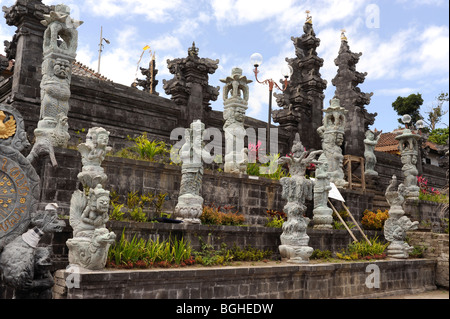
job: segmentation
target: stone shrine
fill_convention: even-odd
[[[347,120],[348,124],[345,128],[344,155],[352,155],[360,157],[364,157],[364,136],[370,125],[374,125],[376,114],[372,114],[367,112],[365,105],[369,105],[372,97],[374,93],[363,93],[358,85],[364,83],[367,73],[363,73],[356,71],[356,65],[363,53],[353,53],[350,49],[344,29],[341,36],[341,45],[338,56],[334,62],[338,68],[336,77],[332,80],[332,84],[336,87],[335,98],[340,100],[340,105],[347,110]]]
[[[310,219],[303,216],[306,212],[305,200],[313,200],[313,181],[305,177],[306,169],[311,164],[318,164],[315,158],[323,153],[321,151],[307,152],[302,144],[300,140],[299,134],[297,134],[292,149],[292,156],[280,158],[278,163],[281,165],[287,164],[291,177],[282,178],[280,182],[282,186],[282,198],[288,201],[283,210],[287,215],[288,219],[283,225],[283,232],[281,236],[281,245],[279,248],[282,259],[292,263],[307,263],[314,249],[308,246],[309,241],[309,237],[306,232]]]
[[[163,87],[167,95],[172,95],[171,99],[178,105],[184,106],[183,110],[186,127],[195,120],[204,120],[210,110],[211,112],[210,101],[216,101],[219,95],[220,87],[213,87],[208,84],[208,74],[214,74],[218,67],[219,60],[213,60],[206,58],[200,58],[198,55],[199,51],[194,42],[192,46],[188,51],[188,56],[185,58],[179,58],[167,61],[169,72],[175,76],[170,81],[163,80]]]
[[[328,163],[328,171],[330,175],[330,181],[335,184],[339,188],[344,188],[349,184],[345,180],[345,175],[343,169],[343,161],[344,157],[342,154],[342,145],[344,141],[344,137],[345,127],[347,126],[346,115],[348,111],[344,108],[340,106],[340,101],[336,99],[331,100],[331,105],[328,109],[324,110],[325,114],[323,121],[323,125],[317,131],[322,140],[322,148]]]
[[[319,136],[310,132],[316,132],[321,125],[323,115],[322,111],[324,107],[324,92],[327,86],[327,81],[321,78],[320,69],[324,65],[324,60],[318,56],[317,49],[320,44],[320,39],[317,38],[313,28],[312,19],[308,14],[307,20],[304,25],[303,29],[304,33],[301,37],[293,37],[291,38],[294,43],[296,57],[292,59],[288,58],[286,60],[293,70],[289,85],[282,94],[273,94],[277,99],[277,103],[282,109],[273,111],[273,118],[275,123],[279,123],[280,128],[286,129],[290,135],[290,148],[293,144],[294,138],[299,132],[301,141],[308,150],[316,149],[321,149],[321,142]]]
[[[223,89],[224,109],[224,118],[225,122],[224,126],[225,138],[225,157],[224,172],[246,174],[247,170],[248,156],[248,149],[244,147],[244,140],[246,135],[246,131],[244,126],[245,118],[245,113],[248,108],[249,92],[248,84],[253,82],[242,75],[242,69],[238,68],[233,68],[232,75],[220,81],[226,84]]]

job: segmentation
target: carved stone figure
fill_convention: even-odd
[[[417,134],[414,134],[410,129],[404,129],[401,135],[397,136],[396,138],[399,142],[399,148],[401,156],[401,161],[403,165],[402,169],[404,177],[404,184],[406,188],[407,193],[406,195],[407,199],[418,200],[420,191],[417,180],[418,172],[417,166],[418,156],[418,141],[421,137]]]
[[[56,212],[57,205],[48,205],[45,211],[36,213],[32,220],[31,225],[35,227],[20,236],[16,237],[13,241],[6,245],[0,256],[0,266],[5,284],[15,289],[14,294],[14,299],[51,299],[52,295],[51,290],[54,284],[53,278],[49,270],[51,264],[49,247],[38,247],[39,241],[45,233],[50,233],[61,232],[65,224],[62,220],[58,220],[57,211]]]
[[[407,193],[406,187],[402,184],[398,185],[397,177],[394,175],[385,195],[390,207],[389,216],[384,225],[384,234],[387,241],[391,242],[388,248],[388,256],[393,258],[404,259],[409,258],[409,253],[413,248],[405,242],[407,231],[418,229],[418,222],[412,222],[408,217],[404,216],[405,213],[402,206],[404,204]]]
[[[377,145],[381,136],[382,131],[378,132],[373,132],[372,130],[368,130],[365,135],[366,139],[364,140],[365,148],[364,156],[365,158],[365,175],[369,177],[374,177],[378,176],[378,172],[375,171],[375,165],[376,167],[377,159],[375,153],[374,153],[376,145]]]
[[[231,76],[221,80],[225,85],[223,89],[224,107],[224,118],[225,122],[224,126],[225,138],[225,160],[224,171],[230,173],[237,173],[246,174],[247,166],[243,164],[248,162],[248,150],[244,148],[244,140],[246,133],[244,126],[245,118],[245,113],[248,107],[249,91],[248,84],[253,82],[242,75],[242,70],[239,68],[233,68]]]
[[[182,161],[182,176],[179,197],[174,213],[175,218],[189,224],[201,224],[200,217],[202,213],[204,200],[201,195],[201,191],[203,175],[203,159],[211,160],[211,155],[204,150],[203,135],[206,126],[199,120],[191,124],[190,129],[186,129],[185,138],[185,143],[180,151],[180,158]]]
[[[332,216],[333,212],[328,206],[328,194],[331,189],[330,182],[330,175],[328,172],[328,162],[326,157],[323,153],[319,158],[318,164],[316,170],[314,188],[314,201],[313,220],[315,229],[332,229],[333,218]]]
[[[110,133],[104,129],[96,127],[89,129],[86,139],[86,143],[79,144],[78,149],[82,157],[82,172],[78,174],[78,178],[82,183],[84,187],[95,188],[99,184],[103,185],[106,181],[107,177],[101,164],[106,156],[106,154],[112,150],[112,148],[108,147],[109,137]]]
[[[343,169],[343,161],[344,157],[342,153],[342,145],[344,141],[344,135],[346,124],[346,119],[345,115],[347,111],[341,107],[338,99],[331,100],[331,105],[328,109],[324,110],[325,114],[323,121],[323,126],[320,127],[317,132],[322,139],[322,148],[328,163],[328,171],[330,175],[330,181],[334,183],[339,188],[344,188],[349,184],[345,180],[345,175]]]
[[[305,177],[307,167],[312,163],[319,164],[315,159],[322,151],[306,152],[297,133],[292,150],[292,156],[279,159],[279,164],[283,165],[288,164],[289,170],[291,177],[281,179],[280,182],[282,186],[282,198],[288,201],[283,210],[287,215],[288,219],[283,225],[283,232],[281,236],[281,245],[279,248],[282,259],[292,263],[307,263],[314,249],[308,246],[309,241],[309,237],[305,232],[310,221],[309,218],[303,216],[307,208],[304,203],[306,199],[311,200],[313,196],[313,182]]]
[[[108,212],[110,201],[110,192],[103,188],[102,183],[106,182],[107,177],[101,165],[107,153],[110,149],[107,145],[109,138],[109,132],[102,128],[91,128],[86,137],[87,141],[79,146],[79,150],[82,155],[82,162],[83,166],[82,171],[77,177],[84,186],[84,191],[76,190],[72,197],[70,208],[70,224],[73,229],[73,238],[66,241],[69,248],[69,262],[74,265],[77,265],[83,268],[93,270],[99,270],[104,268],[106,264],[107,253],[110,246],[115,241],[116,235],[105,228],[109,218]]]
[[[44,150],[49,152],[53,152],[53,148],[48,145],[44,147],[42,146],[50,142],[53,147],[66,147],[70,136],[68,132],[68,123],[69,101],[71,93],[70,88],[72,68],[72,64],[75,60],[78,43],[78,32],[76,29],[84,22],[75,20],[70,17],[70,9],[67,5],[55,5],[55,10],[50,12],[50,14],[44,14],[44,19],[40,22],[47,28],[44,34],[43,49],[43,53],[44,59],[42,65],[41,98],[41,105],[40,120],[35,131],[36,145],[41,153]],[[49,154],[53,157],[53,153]]]

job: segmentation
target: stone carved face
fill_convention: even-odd
[[[337,134],[336,139],[336,143],[339,147],[340,146],[342,145],[344,141],[344,137],[343,134],[339,133],[340,134]]]
[[[99,147],[106,147],[108,145],[109,141],[109,135],[105,132],[100,132],[97,138],[97,143]]]
[[[98,212],[103,214],[108,213],[109,208],[110,200],[108,196],[102,196],[98,198],[96,202],[97,210]]]

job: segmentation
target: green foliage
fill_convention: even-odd
[[[113,191],[111,197],[111,204],[110,219],[113,220],[122,221],[126,219],[125,216],[127,212],[131,220],[138,222],[148,222],[150,218],[150,214],[153,210],[159,217],[164,215],[162,208],[168,195],[167,193],[160,193],[155,195],[150,192],[142,195],[137,192],[129,192],[126,197],[125,203],[119,203],[120,197],[117,193]]]
[[[412,251],[409,254],[410,257],[415,258],[424,258],[424,254],[428,248],[427,247],[422,245],[417,245],[419,246],[414,246]]]
[[[429,141],[436,144],[441,145],[446,145],[446,143],[449,138],[449,129],[448,127],[446,128],[439,128],[432,131],[431,132],[429,136]]]
[[[258,176],[266,178],[275,180],[279,180],[285,177],[290,177],[290,175],[286,169],[282,165],[278,165],[278,159],[280,158],[280,154],[273,154],[268,157],[268,162],[264,164],[258,163],[247,163],[247,174],[251,176]]]
[[[384,252],[389,245],[389,243],[383,243],[378,240],[378,237],[374,237],[376,238],[370,239],[371,245],[365,241],[354,242],[348,245],[347,249],[341,252],[336,254],[337,258],[345,260],[370,259],[379,259],[387,257]]]
[[[201,236],[198,237],[201,245],[201,251],[193,253],[195,257],[195,263],[205,266],[221,265],[225,265],[229,264],[233,261],[253,261],[255,262],[270,259],[273,254],[272,250],[267,250],[263,251],[251,247],[241,248],[235,245],[230,250],[224,242],[219,250],[215,250],[212,246],[205,243]]]
[[[272,218],[270,217],[267,218],[267,222],[265,226],[265,227],[278,228],[282,228],[284,224],[285,221],[283,217],[279,216],[277,216]]]
[[[200,218],[203,225],[211,225],[234,226],[243,226],[245,219],[245,217],[234,210],[235,208],[231,206],[221,206],[217,207],[214,205],[209,206],[205,205],[203,207],[203,212]]]
[[[130,149],[134,151],[139,154],[141,158],[153,161],[157,155],[162,155],[166,154],[170,152],[165,142],[159,141],[152,141],[148,140],[147,133],[145,133],[138,137],[130,140],[135,141],[135,146]]]
[[[135,268],[145,268],[153,266],[158,266],[181,265],[186,264],[187,261],[191,260],[192,249],[189,242],[186,242],[184,239],[178,240],[171,238],[170,240],[161,242],[157,239],[157,241],[140,239],[138,240],[135,235],[131,241],[126,240],[124,229],[120,240],[111,246],[108,252],[108,264],[112,267]]]
[[[328,260],[332,258],[332,252],[328,250],[320,251],[322,250],[317,249],[315,250],[314,250],[310,258],[312,260],[323,259]]]
[[[339,221],[333,221],[333,229],[340,230],[344,230],[346,229],[343,223]],[[357,226],[351,222],[345,222],[348,228],[351,229],[355,228]]]
[[[412,94],[407,97],[398,97],[392,105],[393,109],[396,111],[398,115],[402,116],[406,114],[410,115],[412,119],[412,123],[416,123],[418,121],[422,118],[420,114],[420,107],[423,105],[424,101],[420,93]],[[403,124],[400,118],[399,123]]]

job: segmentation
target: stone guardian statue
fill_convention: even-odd
[[[313,197],[313,181],[305,178],[306,169],[311,163],[318,164],[315,158],[322,154],[322,150],[309,153],[304,148],[300,140],[299,134],[297,134],[292,149],[292,156],[280,158],[278,163],[281,165],[288,164],[289,170],[291,177],[282,178],[280,182],[282,186],[282,198],[288,201],[284,207],[284,211],[288,217],[287,221],[283,225],[283,232],[281,236],[281,244],[279,248],[282,259],[292,263],[309,263],[309,258],[313,252],[313,248],[308,246],[309,241],[309,237],[305,232],[310,221],[309,218],[302,216],[306,213],[305,199],[311,200]]]

